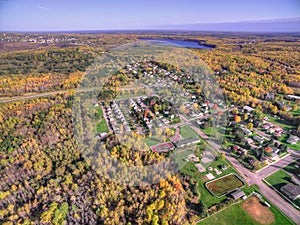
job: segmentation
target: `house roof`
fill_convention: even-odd
[[[296,185],[292,183],[289,183],[287,184],[281,188],[281,191],[285,193],[286,195],[292,199],[297,199],[300,195],[300,186],[298,185]]]
[[[252,107],[248,106],[244,106],[243,109],[249,112],[253,111],[254,109]]]
[[[179,147],[190,144],[200,142],[200,139],[196,137],[194,138],[187,139],[180,141],[179,141],[175,143],[177,147]]]
[[[238,199],[246,195],[245,194],[242,190],[238,190],[232,193],[231,192],[231,196],[235,199]]]

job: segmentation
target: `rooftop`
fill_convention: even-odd
[[[246,195],[245,194],[242,190],[238,190],[232,193],[231,192],[231,196],[235,199],[238,199]]]
[[[281,191],[285,194],[290,198],[294,200],[300,197],[300,186],[298,185],[296,185],[292,183],[289,183],[287,184],[281,188]]]

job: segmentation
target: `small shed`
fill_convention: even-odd
[[[236,200],[237,199],[241,198],[245,196],[245,194],[242,190],[238,190],[236,191],[231,193],[231,197]]]

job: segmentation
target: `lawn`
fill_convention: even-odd
[[[287,130],[294,129],[296,128],[295,124],[293,124],[290,122],[289,121],[278,118],[276,118],[268,114],[264,114],[264,116],[267,116],[269,118],[270,122],[278,125],[284,129]]]
[[[198,223],[196,224],[199,225],[211,225],[215,224],[222,225],[259,225],[263,224],[253,219],[245,210],[247,210],[243,204],[245,204],[245,202],[233,205],[226,209],[214,215],[209,217]],[[285,225],[294,224],[288,219],[278,211],[278,209],[272,206],[271,207],[269,211],[268,209],[270,208],[264,208],[265,212],[268,216],[272,216],[272,213],[275,220],[275,222],[270,223],[266,223],[264,224],[277,225]],[[257,213],[261,214],[261,210],[257,210]],[[259,206],[260,209],[263,207]],[[253,211],[254,213],[254,210],[249,211]],[[256,219],[258,218],[257,216]]]
[[[280,190],[283,186],[291,182],[290,180],[291,178],[292,177],[283,170],[280,170],[267,177],[265,180],[272,186],[277,190],[282,193]],[[300,198],[299,198],[295,200],[290,199],[293,203],[299,207],[300,207]],[[291,165],[288,165],[287,168],[288,171]]]
[[[216,180],[211,181],[206,183],[205,185],[208,190],[213,194],[217,196],[221,196],[227,193],[243,186],[244,184],[235,174],[231,174],[231,175],[224,176]]]
[[[149,147],[155,145],[156,145],[162,142],[161,141],[161,140],[157,138],[153,137],[149,138],[146,138],[143,140],[145,144],[146,143]]]
[[[275,188],[278,190],[280,190],[280,188],[288,183],[289,183],[291,176],[287,174],[287,173],[282,170],[278,170],[278,171],[274,173],[265,179],[265,180]]]
[[[208,127],[204,129],[201,128],[202,131],[209,136],[213,136],[218,130],[217,128],[213,127]]]
[[[96,132],[99,133],[105,132],[109,132],[109,130],[106,124],[106,122],[104,118],[103,117],[100,121],[100,122],[97,123],[96,128]]]
[[[102,107],[98,107],[96,108],[95,109],[95,121],[97,121],[96,126],[96,133],[108,132],[109,130],[106,124],[106,122],[104,118],[103,117],[103,112],[101,108]]]
[[[198,134],[190,127],[186,125],[185,126],[181,126],[180,129],[180,134],[184,139],[195,138],[193,137],[198,137]]]
[[[143,93],[138,93],[136,94],[129,94],[121,95],[117,95],[115,100],[126,99],[128,99],[138,97],[144,96],[147,94]]]
[[[190,178],[197,181],[197,191],[199,194],[199,196],[203,202],[206,206],[207,207],[209,207],[220,202],[226,198],[225,196],[219,198],[212,195],[209,192],[205,187],[204,184],[207,180],[203,180],[205,176],[201,176],[198,170],[195,166],[194,163],[189,162],[188,161],[182,169],[181,167],[181,172],[185,174],[190,176]]]
[[[259,223],[254,221],[242,208],[240,204],[235,204],[237,205],[233,205],[226,209],[196,224],[199,225],[215,225],[213,224],[224,225],[262,225]]]

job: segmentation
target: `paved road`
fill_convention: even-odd
[[[264,172],[262,172],[262,175],[256,174],[251,172],[247,169],[226,151],[222,150],[219,146],[214,143],[210,141],[208,143],[220,151],[225,153],[227,158],[233,165],[241,174],[244,178],[248,185],[252,185],[255,184],[259,187],[262,194],[271,202],[289,217],[295,222],[300,225],[300,212],[289,203],[282,198],[279,194],[272,189],[266,184],[262,181],[263,176]],[[278,162],[278,167],[273,167],[279,169],[280,169],[280,166],[285,166],[289,161],[290,160],[282,162],[283,163]],[[295,153],[293,150],[291,153],[292,157],[294,155],[299,156],[299,153]]]
[[[262,194],[270,201],[276,206],[290,218],[297,224],[300,224],[300,212],[285,200],[276,192],[263,182],[262,180],[258,179],[257,178],[256,183],[259,187]]]
[[[4,103],[17,101],[31,99],[42,97],[46,97],[54,95],[59,94],[65,93],[69,91],[82,92],[86,92],[96,90],[100,88],[98,87],[93,87],[89,88],[83,88],[71,89],[55,91],[40,93],[34,93],[26,94],[21,96],[9,97],[2,97],[0,98],[0,102]],[[137,87],[122,87],[124,88],[119,88],[119,90],[132,90]]]
[[[21,100],[32,99],[36,98],[49,96],[59,94],[64,93],[67,91],[65,90],[61,91],[57,91],[41,93],[27,95],[21,96],[12,97],[8,98],[7,97],[3,98],[0,99],[0,102],[6,103],[7,102],[19,101]]]
[[[279,161],[275,162],[277,163],[272,164],[267,167],[256,173],[259,177],[264,178],[265,178],[272,174],[278,170],[285,167],[286,166],[291,163],[300,158],[300,156],[298,156],[294,154],[291,151],[291,154],[290,154]]]
[[[17,101],[31,99],[42,97],[52,96],[53,95],[65,93],[70,91],[81,92],[87,92],[95,90],[97,90],[98,89],[94,87],[92,88],[85,88],[79,89],[81,88],[75,89],[71,89],[63,90],[48,92],[32,94],[27,94],[22,96],[10,97],[6,97],[0,98],[0,102],[4,103]]]

